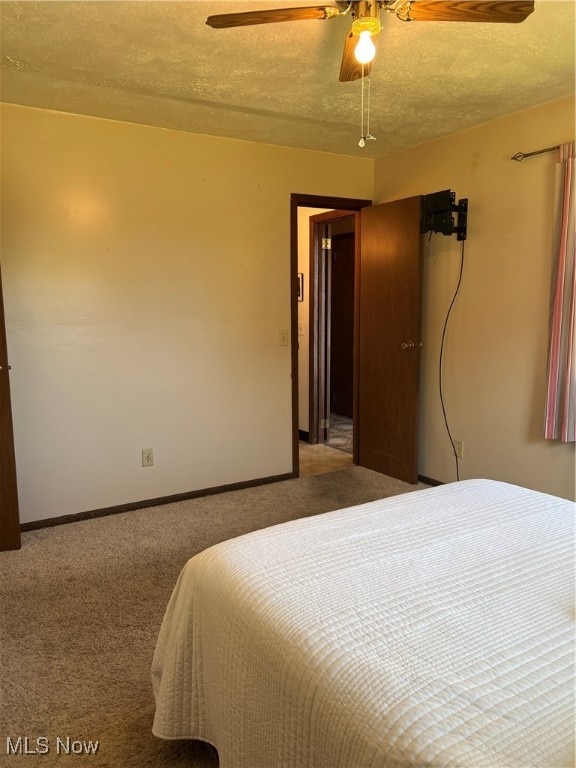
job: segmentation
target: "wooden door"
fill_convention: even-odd
[[[355,269],[355,233],[332,236],[330,287],[331,292],[330,311],[330,411],[348,417],[353,418],[354,341],[354,291]]]
[[[9,373],[2,292],[1,277],[0,278],[0,551],[19,549],[21,545],[16,477],[16,471],[10,393]]]
[[[358,297],[356,318],[357,350],[356,370],[357,376],[355,458],[360,465],[411,483],[418,482],[418,418],[419,384],[421,281],[420,244],[420,196],[364,208],[361,213],[360,238],[360,255],[357,266]]]

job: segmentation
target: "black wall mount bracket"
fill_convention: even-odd
[[[449,236],[456,234],[459,241],[466,240],[467,234],[468,199],[460,199],[456,205],[455,194],[450,189],[422,196],[421,207],[421,213],[420,232],[423,233],[431,231],[440,233]],[[454,223],[453,213],[457,213],[457,223]]]

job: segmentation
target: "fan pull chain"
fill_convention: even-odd
[[[371,135],[370,130],[370,117],[371,95],[371,80],[368,76],[368,98],[367,121],[367,137],[374,139]]]
[[[371,82],[369,77],[367,78],[364,77],[364,64],[362,64],[361,95],[361,136],[359,141],[359,145],[362,149],[368,140],[375,140],[375,137],[370,134],[370,117],[371,95]],[[364,98],[365,82],[366,78],[368,82],[367,109],[365,110]],[[366,132],[364,129],[364,117],[366,111]]]
[[[364,64],[362,64],[361,85],[361,135],[359,145],[362,149],[365,145],[364,130]]]

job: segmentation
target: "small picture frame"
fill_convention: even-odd
[[[297,285],[297,297],[298,301],[304,301],[304,273],[298,273],[297,276],[298,280]]]

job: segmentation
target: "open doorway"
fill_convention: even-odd
[[[352,431],[353,421],[353,347],[355,300],[354,287],[356,218],[361,209],[371,204],[370,200],[326,197],[293,194],[291,200],[291,270],[293,290],[292,299],[292,380],[293,402],[293,466],[295,475],[299,474],[301,437],[309,445],[321,447],[330,441],[331,405],[351,415],[342,414],[342,423],[349,431],[350,450],[353,449]],[[306,237],[309,245],[309,268],[305,270],[298,268],[299,235]],[[327,247],[326,237],[335,237],[344,262],[333,267],[331,249]],[[347,301],[347,311],[334,311],[332,307]],[[307,223],[299,225],[299,215],[303,212]],[[341,454],[341,458],[350,461],[350,455]],[[337,439],[337,428],[331,438]],[[336,358],[331,354],[336,346]],[[303,412],[303,423],[299,420]],[[315,215],[314,210],[322,211]]]
[[[418,478],[420,327],[422,286],[421,215],[421,196],[372,205],[368,201],[292,195],[291,226],[292,324],[293,462],[295,476],[299,475],[298,378],[298,279],[297,222],[299,206],[321,207],[325,210],[352,211],[356,219],[355,230],[360,248],[356,247],[354,293],[354,358],[353,413],[354,420],[353,463],[410,483],[416,483]]]
[[[354,349],[355,267],[356,247],[356,216],[354,211],[334,210],[310,216],[310,243],[309,272],[310,276],[309,327],[309,443],[314,444],[325,444],[353,455]]]

